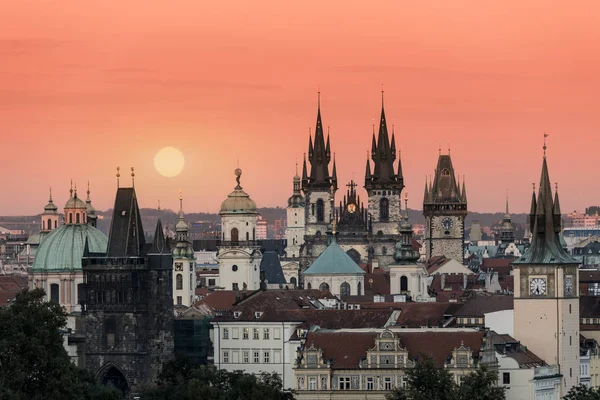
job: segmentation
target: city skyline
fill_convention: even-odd
[[[600,121],[594,106],[600,83],[600,56],[589,50],[600,36],[597,3],[573,7],[530,1],[526,7],[516,2],[476,5],[465,0],[437,6],[375,2],[369,10],[362,4],[307,2],[302,8],[267,2],[251,6],[241,2],[201,5],[185,0],[178,7],[134,1],[117,10],[109,4],[67,4],[59,9],[51,2],[6,1],[0,9],[8,17],[0,32],[2,96],[0,107],[2,158],[8,172],[3,175],[0,215],[31,215],[39,213],[46,202],[50,185],[60,210],[67,199],[70,179],[77,183],[82,198],[89,179],[93,204],[102,211],[113,207],[116,187],[116,167],[120,165],[122,186],[130,186],[129,168],[134,166],[141,207],[178,209],[179,188],[183,189],[185,212],[215,212],[235,185],[234,168],[242,168],[241,184],[260,207],[284,206],[292,191],[292,178],[308,147],[309,126],[314,132],[317,110],[317,90],[321,91],[322,122],[331,128],[331,146],[336,158],[341,195],[351,178],[363,185],[366,154],[370,150],[372,124],[378,125],[383,84],[388,125],[395,125],[397,149],[401,150],[404,177],[410,208],[421,209],[425,176],[433,175],[440,146],[444,154],[450,149],[457,174],[466,176],[469,211],[503,212],[507,189],[512,213],[529,212],[532,182],[537,183],[544,131],[548,133],[548,155],[553,179],[558,182],[563,212],[583,211],[600,192],[593,187],[585,187],[586,197],[578,195],[596,165],[594,146],[581,146],[593,139]],[[170,179],[159,174],[152,163],[157,152],[166,146],[180,149],[186,161],[181,174]]]

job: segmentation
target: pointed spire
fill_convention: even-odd
[[[536,198],[536,190],[535,183],[532,183],[533,188],[531,204],[529,216],[530,220],[530,232],[533,233],[534,229],[535,222],[536,216],[537,203]]]
[[[74,193],[73,197],[76,198],[78,197],[77,192],[77,185],[75,182],[75,186]]]
[[[308,155],[309,159],[312,159],[312,157],[314,150],[312,139],[312,136],[311,129],[309,126],[309,144]]]
[[[70,198],[74,197],[73,196],[73,181],[71,178],[70,185]]]
[[[304,153],[303,166],[302,181],[306,183],[308,182],[307,168],[306,157],[306,153]]]
[[[52,189],[50,186],[49,191],[49,203],[53,203],[52,194]]]
[[[337,170],[336,165],[335,152],[334,155],[333,165],[332,176],[332,181],[333,185],[337,190]]]
[[[562,218],[560,205],[558,191],[558,183],[555,183],[555,193],[553,207],[554,224],[555,230],[556,232],[560,232],[562,229]]]
[[[466,182],[465,176],[463,175],[462,189],[461,192],[463,202],[467,203],[467,197],[466,186],[465,182]]]
[[[424,203],[428,202],[429,197],[428,193],[428,189],[427,174],[425,177],[425,181],[424,196],[423,201]]]
[[[373,124],[372,142],[372,147],[371,151],[372,155],[371,154],[372,159],[375,159],[377,152],[377,147],[375,133],[375,129]]]
[[[458,192],[457,195],[459,196],[456,196],[460,199],[462,198],[461,195],[460,177],[458,174],[457,177],[457,188]]]
[[[87,192],[86,192],[87,194],[86,203],[91,203],[90,194],[90,183],[88,179],[87,186]]]
[[[506,208],[505,212],[508,216],[509,214],[509,202],[508,195],[508,191],[507,189],[506,200]]]
[[[162,254],[166,249],[166,242],[163,229],[162,223],[160,219],[158,219],[156,227],[152,246],[148,253],[151,254]]]
[[[391,146],[391,151],[392,153],[396,153],[395,136],[394,129],[392,126],[392,136],[391,143],[390,148]]]
[[[329,155],[330,155],[330,128],[328,125],[328,131],[326,145],[326,154]]]
[[[365,181],[366,181],[370,180],[371,176],[371,174],[370,163],[368,158],[367,156],[366,164]]]

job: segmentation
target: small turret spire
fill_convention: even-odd
[[[135,183],[134,180],[135,176],[134,167],[131,167],[131,173],[132,183],[132,187],[135,187]]]
[[[467,202],[467,197],[466,186],[465,182],[466,182],[465,176],[463,175],[462,189],[461,192],[462,198],[465,203]]]
[[[117,166],[117,171],[116,175],[117,181],[117,188],[119,188],[120,172],[120,168],[121,167]]]
[[[87,186],[87,195],[86,202],[89,203],[91,202],[90,195],[90,183],[88,179]]]
[[[337,174],[336,161],[335,152],[334,155],[333,165],[332,176],[332,181],[333,185],[337,190]]]
[[[428,192],[428,187],[427,176],[426,174],[425,179],[424,197],[423,202],[425,203],[427,202],[429,197]]]
[[[179,189],[179,193],[180,197],[179,195],[180,207],[180,213],[183,213],[183,209],[182,202],[183,202],[182,189]]]
[[[75,182],[74,197],[75,198],[79,197],[77,195],[77,185]]]
[[[548,136],[547,132],[546,134],[545,132],[543,136],[544,137],[543,154],[544,160],[546,157],[546,151],[547,147],[546,143],[546,139]]]
[[[72,199],[73,195],[73,181],[71,178],[70,185],[70,196]]]
[[[506,212],[505,212],[508,216],[509,212],[509,203],[508,194],[508,190],[507,188],[506,195]]]
[[[50,186],[49,191],[49,203],[52,203],[53,202],[52,195],[52,189]]]

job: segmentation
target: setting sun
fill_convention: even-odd
[[[174,177],[180,174],[183,169],[185,161],[183,155],[181,151],[173,147],[166,147],[157,152],[154,158],[154,164],[156,169],[159,174],[165,177]]]

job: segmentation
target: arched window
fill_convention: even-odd
[[[183,288],[183,278],[182,274],[177,274],[176,277],[176,290],[182,290]]]
[[[312,286],[310,282],[307,284],[307,289],[310,290],[312,289]]]
[[[380,221],[385,222],[389,221],[389,200],[386,198],[382,198],[381,197],[379,207],[380,205],[379,213],[380,211]]]
[[[80,224],[80,213],[76,213],[76,224]]]
[[[54,283],[50,285],[50,300],[55,302],[58,303],[59,303],[59,284],[55,283]]]
[[[54,227],[56,230],[57,226],[57,220],[55,220],[54,223]]]
[[[295,287],[297,284],[297,279],[294,277],[293,277],[290,279],[290,283],[294,285]]]
[[[52,229],[52,222],[50,218],[48,218],[47,225],[47,229],[50,230]]]
[[[73,217],[72,213],[69,213],[69,223],[72,224],[73,222]]]
[[[362,295],[362,289],[361,282],[358,282],[357,285],[357,295],[360,296]]]
[[[340,285],[340,296],[342,297],[351,295],[350,294],[350,290],[351,292],[350,285],[346,282],[345,282]]]
[[[317,213],[317,222],[324,222],[324,211],[325,213],[324,207],[324,203],[323,199],[318,199],[316,203]]]
[[[190,290],[193,290],[193,277],[191,273],[189,277],[190,278],[189,280],[189,284]]]
[[[406,276],[402,276],[400,279],[400,291],[403,292],[407,291],[408,289],[408,279]]]
[[[253,241],[256,240],[255,235],[255,228],[253,228],[252,233],[252,239]]]
[[[239,241],[239,232],[237,228],[232,228],[231,231],[231,242],[236,243]]]
[[[246,232],[246,241],[249,241],[250,240],[249,236],[249,232]]]
[[[323,291],[325,290],[329,290],[329,285],[327,283],[323,282],[319,287],[319,290]]]
[[[450,174],[449,170],[445,168],[443,170],[442,168],[441,175],[444,176],[449,176]]]

